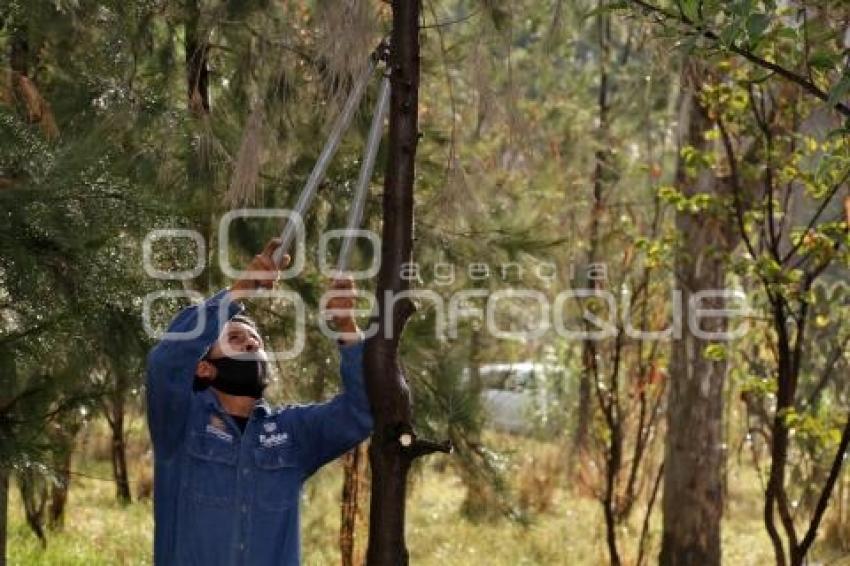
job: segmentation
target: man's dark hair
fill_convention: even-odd
[[[230,322],[237,322],[245,324],[249,326],[259,333],[259,330],[256,321],[250,317],[246,315],[240,314],[235,314],[230,320]]]
[[[229,322],[238,322],[249,326],[259,334],[259,330],[256,321],[247,315],[241,314],[237,314],[230,318]],[[210,386],[210,382],[207,380],[199,379],[196,375],[193,382],[193,391],[202,391],[206,389]],[[204,360],[208,359],[209,353],[212,348],[212,345],[204,355],[202,359]]]

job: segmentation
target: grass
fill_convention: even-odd
[[[600,504],[589,498],[576,496],[560,478],[551,489],[549,510],[535,515],[527,526],[507,519],[477,522],[466,520],[460,512],[466,489],[452,467],[443,465],[446,456],[434,456],[412,476],[408,507],[407,532],[411,563],[418,566],[473,565],[595,565],[608,563]],[[152,531],[151,502],[142,500],[124,507],[116,502],[108,461],[102,459],[101,448],[89,446],[77,459],[74,467],[82,474],[74,477],[67,508],[65,530],[49,533],[47,549],[43,549],[25,524],[17,488],[13,489],[10,500],[9,565],[142,565],[151,563]],[[761,522],[761,496],[756,478],[749,468],[732,468],[730,478],[730,498],[722,532],[724,563],[739,566],[773,564],[773,556]],[[342,480],[342,466],[336,462],[323,469],[306,485],[302,511],[302,549],[304,565],[338,564],[339,497]],[[516,489],[527,470],[521,464],[542,450],[552,450],[554,445],[500,438],[497,442],[513,450],[511,484]],[[634,527],[619,533],[625,547],[624,557],[631,557],[638,532]],[[661,513],[656,509],[652,529],[653,557],[657,554]],[[365,548],[365,521],[361,521],[357,539],[358,553]],[[142,458],[135,458],[134,477],[143,477]],[[840,565],[850,561],[832,556],[825,563]]]
[[[48,545],[44,550],[25,522],[18,491],[14,488],[10,496],[10,525],[8,547],[10,565],[39,565],[44,564],[68,566],[123,565],[138,565],[151,564],[152,534],[152,508],[149,501],[123,506],[116,501],[114,486],[111,482],[83,477],[74,477],[69,497],[63,532],[48,532]],[[96,465],[90,467],[91,475],[109,478],[109,465]]]

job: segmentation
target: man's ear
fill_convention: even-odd
[[[197,365],[195,374],[199,379],[206,380],[212,380],[216,377],[217,373],[217,368],[206,360],[200,360]]]

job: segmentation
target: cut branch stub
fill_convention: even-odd
[[[439,452],[450,454],[453,452],[453,444],[448,440],[440,442],[419,438],[414,431],[411,426],[406,423],[400,423],[395,426],[393,433],[389,434],[388,438],[400,444],[402,454],[412,461],[416,458],[432,453]]]

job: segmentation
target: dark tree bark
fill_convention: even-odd
[[[67,502],[70,485],[70,475],[71,453],[69,452],[62,457],[60,462],[61,468],[57,469],[56,474],[56,482],[51,486],[50,493],[50,503],[48,509],[48,525],[51,530],[61,530],[64,526],[64,514]]]
[[[17,369],[14,352],[0,341],[0,397],[0,566],[5,566],[8,530],[8,512],[10,481],[12,470],[12,461],[15,455],[15,433],[12,423],[14,418],[13,413],[15,404],[12,395],[16,389],[17,375]]]
[[[414,309],[409,300],[401,301],[388,312],[385,296],[409,289],[409,282],[402,277],[402,266],[412,258],[414,164],[418,135],[419,41],[418,33],[419,1],[393,0],[393,26],[389,59],[392,84],[389,123],[389,155],[384,182],[381,263],[377,286],[379,332],[367,341],[364,362],[375,425],[369,451],[372,480],[369,539],[366,562],[371,566],[398,566],[408,564],[408,552],[404,535],[407,477],[411,460],[401,442],[401,435],[409,435],[411,430],[411,396],[397,356],[400,334]]]
[[[24,29],[18,29],[13,35],[10,42],[9,60],[11,69],[14,73],[25,76],[29,76],[29,60],[30,56],[29,43]]]
[[[56,476],[50,487],[50,501],[48,509],[48,525],[50,529],[61,530],[64,526],[64,515],[71,483],[71,464],[72,456],[80,426],[80,422],[74,419],[63,423],[58,427],[53,427],[52,442],[55,447],[52,458]]]
[[[119,502],[123,504],[129,504],[131,501],[131,495],[128,470],[127,466],[126,449],[124,426],[124,411],[122,406],[120,411],[116,411],[114,417],[116,420],[111,429],[112,436],[111,451],[113,473],[116,485],[116,496]]]
[[[210,253],[213,234],[213,217],[215,209],[214,183],[210,160],[210,152],[204,131],[207,127],[211,111],[211,103],[209,85],[209,44],[207,36],[208,32],[202,25],[201,18],[200,0],[185,0],[184,29],[184,41],[187,99],[187,105],[191,119],[189,125],[186,170],[188,190],[193,206],[194,224],[207,243],[207,269],[194,280],[194,287],[200,290],[212,288],[210,263],[214,258],[215,254]]]
[[[356,525],[359,508],[360,489],[365,463],[365,456],[364,443],[349,452],[343,457],[344,477],[341,501],[341,522],[339,540],[342,566],[355,566],[358,562],[355,558],[355,537]]]
[[[125,429],[126,413],[126,395],[128,394],[129,386],[123,369],[115,369],[115,380],[109,400],[104,403],[103,411],[110,429],[111,437],[111,460],[113,475],[116,486],[116,496],[118,501],[123,504],[131,503],[131,495],[126,453],[126,433]]]
[[[404,274],[405,265],[412,260],[414,163],[418,137],[419,42],[419,1],[394,0],[392,4],[393,22],[389,58],[392,86],[389,122],[389,152],[384,184],[381,264],[377,282],[378,312],[377,317],[378,333],[367,340],[364,358],[367,387],[374,418],[374,430],[369,450],[372,483],[367,564],[371,566],[402,566],[408,564],[408,552],[405,541],[405,515],[407,476],[412,461],[423,454],[448,448],[416,438],[412,428],[412,399],[398,356],[398,344],[405,325],[415,308],[409,299],[392,300],[400,293],[410,288]]]
[[[42,547],[47,547],[47,540],[44,528],[45,510],[48,497],[48,492],[45,480],[31,468],[26,468],[17,475],[19,487],[27,524],[39,540]]]
[[[727,360],[708,360],[703,355],[704,348],[711,343],[695,335],[689,324],[683,324],[682,338],[672,341],[668,390],[667,432],[662,506],[663,512],[663,528],[660,564],[667,566],[718,566],[721,560],[720,527],[723,504],[722,474],[724,458],[723,449],[723,389],[727,371]],[[681,303],[686,309],[692,296],[700,290],[725,289],[725,271],[719,250],[730,251],[733,246],[729,228],[722,219],[682,211],[676,218],[677,231],[682,239],[676,258],[677,282],[682,294]],[[680,146],[689,145],[701,151],[710,149],[703,133],[713,125],[699,98],[703,70],[694,60],[686,63],[682,76],[682,92],[680,102]],[[724,188],[711,169],[703,168],[694,179],[689,178],[680,158],[677,174],[677,186],[687,197],[697,193],[716,193]],[[704,319],[701,326],[704,331],[719,332],[725,329],[725,318]],[[703,308],[724,309],[724,300],[714,299],[703,303]]]
[[[184,27],[184,46],[186,62],[187,99],[190,111],[194,115],[199,117],[210,113],[208,56],[209,46],[202,34],[200,23],[201,14],[198,0],[186,0],[186,17]]]
[[[9,471],[0,466],[0,566],[6,566],[6,547],[8,527],[8,503],[9,481]]]

